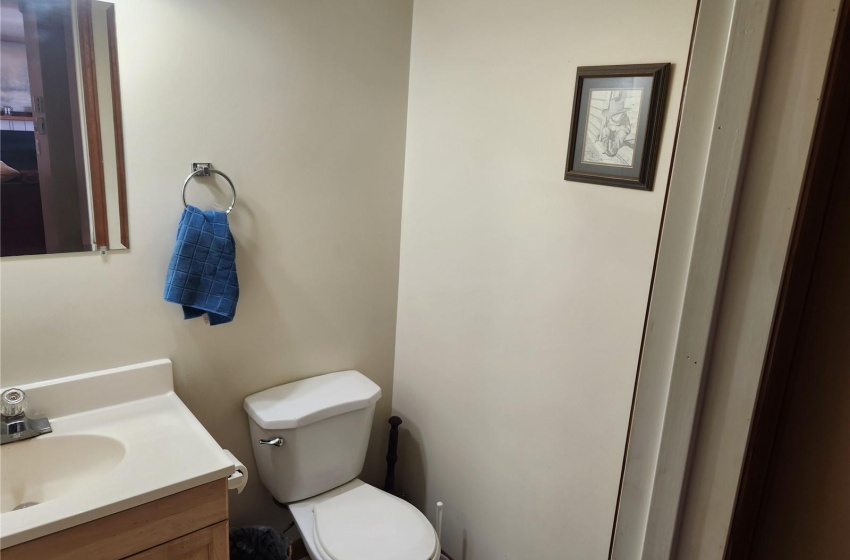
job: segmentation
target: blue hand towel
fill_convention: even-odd
[[[168,269],[164,295],[165,300],[183,305],[184,319],[196,318],[207,312],[211,326],[233,321],[239,294],[238,280],[235,265],[235,242],[229,229],[226,212],[216,211],[202,211],[192,206],[187,206],[182,215],[178,230],[176,244]]]

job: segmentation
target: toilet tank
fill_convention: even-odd
[[[264,485],[278,502],[288,503],[312,497],[341,485],[357,477],[362,469],[368,444],[376,402],[381,397],[381,390],[376,384],[357,371],[350,370],[322,375],[278,386],[247,397],[244,402],[244,408],[248,414],[251,439],[259,476]],[[262,444],[260,440],[278,438],[284,439],[281,446]]]

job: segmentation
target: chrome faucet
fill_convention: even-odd
[[[48,418],[28,418],[25,413],[27,402],[26,394],[23,390],[12,388],[0,393],[0,445],[22,440],[33,438],[52,431]]]

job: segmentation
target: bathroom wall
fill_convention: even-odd
[[[456,560],[602,558],[608,553],[640,343],[696,3],[678,0],[588,3],[559,0],[510,1],[419,0],[414,7],[393,408],[404,419],[398,479],[414,502],[433,516],[435,500],[445,501],[443,545]],[[563,181],[577,65],[673,62],[655,189],[646,192]]]
[[[352,368],[362,371],[382,387],[366,474],[368,481],[382,477],[392,382],[412,2],[405,0],[261,0],[117,0],[116,11],[126,159],[131,250],[127,252],[2,259],[2,385],[7,386],[164,357],[174,360],[177,393],[219,442],[254,469],[242,399],[250,393],[307,376]],[[229,220],[236,240],[241,297],[234,323],[211,328],[199,320],[184,323],[179,306],[162,301],[163,283],[182,206],[179,191],[193,161],[208,161],[233,177],[240,199]],[[255,476],[242,496],[231,496],[232,524],[273,522],[280,514]],[[189,188],[189,201],[205,207],[226,207],[230,196],[223,187],[211,201],[211,183],[195,182]]]

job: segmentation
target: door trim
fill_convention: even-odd
[[[619,560],[645,558],[654,560],[670,558],[675,544],[704,378],[706,373],[736,207],[761,80],[761,72],[776,0],[730,0],[698,10],[688,85],[682,108],[682,125],[666,203],[636,385],[610,557]]]

